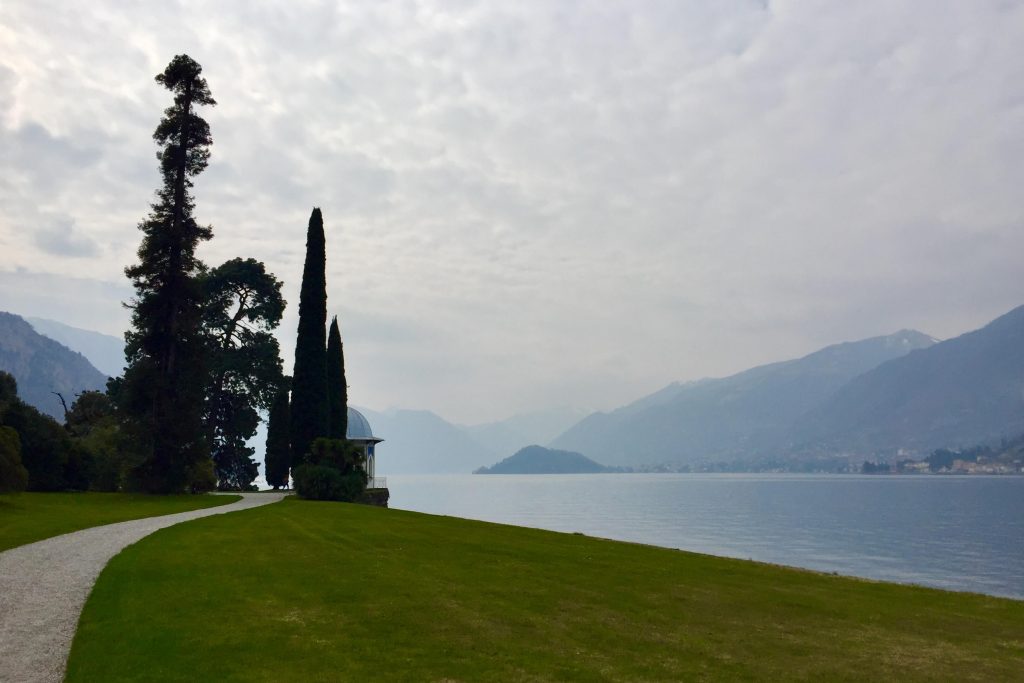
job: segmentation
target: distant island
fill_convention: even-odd
[[[480,467],[473,474],[565,474],[621,472],[628,471],[622,468],[611,468],[602,465],[577,452],[549,449],[534,444],[521,449],[513,455],[497,463],[491,467]]]

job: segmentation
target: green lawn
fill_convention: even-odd
[[[163,530],[126,549],[109,564],[87,602],[71,652],[67,681],[285,681],[786,680],[1020,680],[1024,668],[1024,602],[843,578],[633,544],[377,508],[291,500],[237,514],[213,517]]]
[[[216,506],[239,500],[237,496],[188,495],[174,496],[158,496],[135,494],[103,493],[21,493],[0,496],[0,551],[46,538],[89,527],[122,521]]]

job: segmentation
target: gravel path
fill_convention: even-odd
[[[117,523],[85,529],[0,552],[0,681],[15,683],[59,683],[63,678],[72,639],[85,601],[100,572],[112,557],[125,547],[160,529],[193,519],[255,507],[282,500],[284,493],[243,494],[243,500],[217,507]]]

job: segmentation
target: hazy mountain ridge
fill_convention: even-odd
[[[370,422],[374,434],[385,441],[378,448],[378,471],[383,474],[468,473],[492,461],[498,455],[489,451],[459,427],[448,422],[430,411],[397,409],[380,412],[362,408],[357,408]]]
[[[921,454],[936,448],[972,446],[1024,433],[1024,305],[1013,310],[979,329],[883,364],[849,382],[825,402],[795,423],[791,439],[796,452],[884,452],[900,448]]]
[[[586,411],[562,407],[554,409],[514,415],[503,420],[483,424],[459,427],[490,452],[499,455],[512,454],[528,444],[544,444],[551,441],[585,416]]]
[[[56,341],[73,350],[84,355],[95,368],[110,376],[119,376],[123,374],[125,362],[124,349],[124,339],[90,330],[70,326],[58,321],[43,318],[23,316],[23,319],[30,323],[37,332]]]
[[[759,366],[728,377],[673,385],[613,412],[592,414],[550,443],[554,447],[581,452],[609,464],[631,466],[665,462],[681,463],[754,457],[779,451],[789,445],[791,427],[799,417],[821,404],[850,380],[889,360],[935,345],[934,338],[914,330],[903,330],[895,334],[829,346],[801,358]]]
[[[611,412],[590,414],[555,436],[577,413],[570,409],[539,411],[481,425],[456,425],[427,410],[362,410],[384,442],[379,450],[383,473],[467,473],[521,449],[523,444],[538,443],[592,457],[609,465],[632,467],[664,463],[737,462],[842,455],[867,457],[901,450],[921,454],[938,447],[972,446],[1024,433],[1024,305],[977,330],[943,342],[913,330],[829,346],[801,358],[755,367],[728,377],[672,384]],[[67,399],[85,388],[103,388],[106,379],[83,356],[38,333],[18,315],[0,313],[0,368],[13,372],[27,401],[58,418],[63,414],[53,391],[61,391]],[[42,320],[75,331],[118,342],[115,338]]]
[[[86,390],[104,390],[108,377],[98,370],[81,354],[39,333],[21,317],[10,313],[0,312],[0,369],[13,375],[17,381],[19,395],[25,402],[58,419],[63,421],[63,408],[53,392],[60,392],[70,406],[76,394]]]
[[[378,449],[378,465],[382,473],[399,474],[444,473],[468,473],[519,450],[526,444],[545,442],[559,433],[578,419],[581,411],[565,408],[515,415],[505,420],[470,426],[454,424],[428,410],[393,409],[382,411],[358,408],[370,422],[375,434],[386,441]]]

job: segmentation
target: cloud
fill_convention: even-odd
[[[259,257],[282,279],[292,305],[280,336],[286,351],[292,342],[306,220],[312,205],[323,206],[328,233],[330,305],[343,314],[354,391],[363,405],[428,407],[467,423],[550,405],[610,408],[674,380],[716,375],[810,351],[825,344],[914,326],[941,337],[965,331],[1021,302],[1024,205],[1024,107],[1024,5],[986,0],[968,3],[875,0],[857,3],[641,1],[595,3],[416,1],[376,3],[311,1],[288,3],[223,2],[198,12],[194,3],[7,3],[0,41],[0,112],[5,155],[0,161],[0,245],[8,268],[57,271],[114,283],[135,256],[137,229],[159,180],[150,137],[168,97],[151,79],[175,53],[188,52],[201,63],[219,105],[204,112],[215,136],[211,165],[196,181],[197,214],[217,235],[201,252],[212,265],[237,255]],[[22,229],[40,212],[74,221],[69,240],[52,242]],[[76,257],[75,240],[101,250],[103,261]]]
[[[43,224],[30,227],[35,245],[46,252],[56,255],[82,258],[100,255],[99,245],[91,238],[75,228],[73,219],[63,216],[44,219]]]
[[[60,274],[23,270],[0,271],[0,310],[26,316],[48,315],[63,323],[120,337],[127,328],[130,312],[120,304],[129,300],[132,291],[126,281],[109,282],[83,277],[71,277]]]

